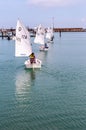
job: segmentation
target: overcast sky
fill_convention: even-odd
[[[86,28],[86,0],[0,0],[0,28],[7,28],[11,27],[15,28],[18,17],[26,26],[30,27],[34,27],[40,24],[41,24],[47,27],[48,26],[52,26],[53,23],[54,25],[54,27],[81,27]]]

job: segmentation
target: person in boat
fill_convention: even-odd
[[[33,53],[29,56],[30,60],[31,65],[32,63],[36,63],[35,54]]]
[[[53,41],[54,37],[53,35],[51,38],[51,41]]]
[[[48,48],[47,44],[46,42],[44,47],[47,48]]]

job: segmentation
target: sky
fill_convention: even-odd
[[[25,26],[32,28],[33,28],[41,24],[46,27],[53,26],[57,28],[62,28],[69,27],[67,28],[74,27],[79,27],[86,28],[86,0],[0,0],[0,28],[14,28],[16,27],[17,19],[19,19],[23,22]]]

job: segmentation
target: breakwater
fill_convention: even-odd
[[[82,28],[54,28],[54,32],[86,32],[86,29]]]

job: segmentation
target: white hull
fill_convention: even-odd
[[[48,48],[46,48],[43,46],[41,46],[40,49],[40,51],[48,51]]]
[[[29,69],[32,68],[41,68],[41,66],[42,62],[38,59],[36,59],[36,63],[32,63],[31,65],[30,60],[26,60],[24,64],[25,64],[25,67]]]

